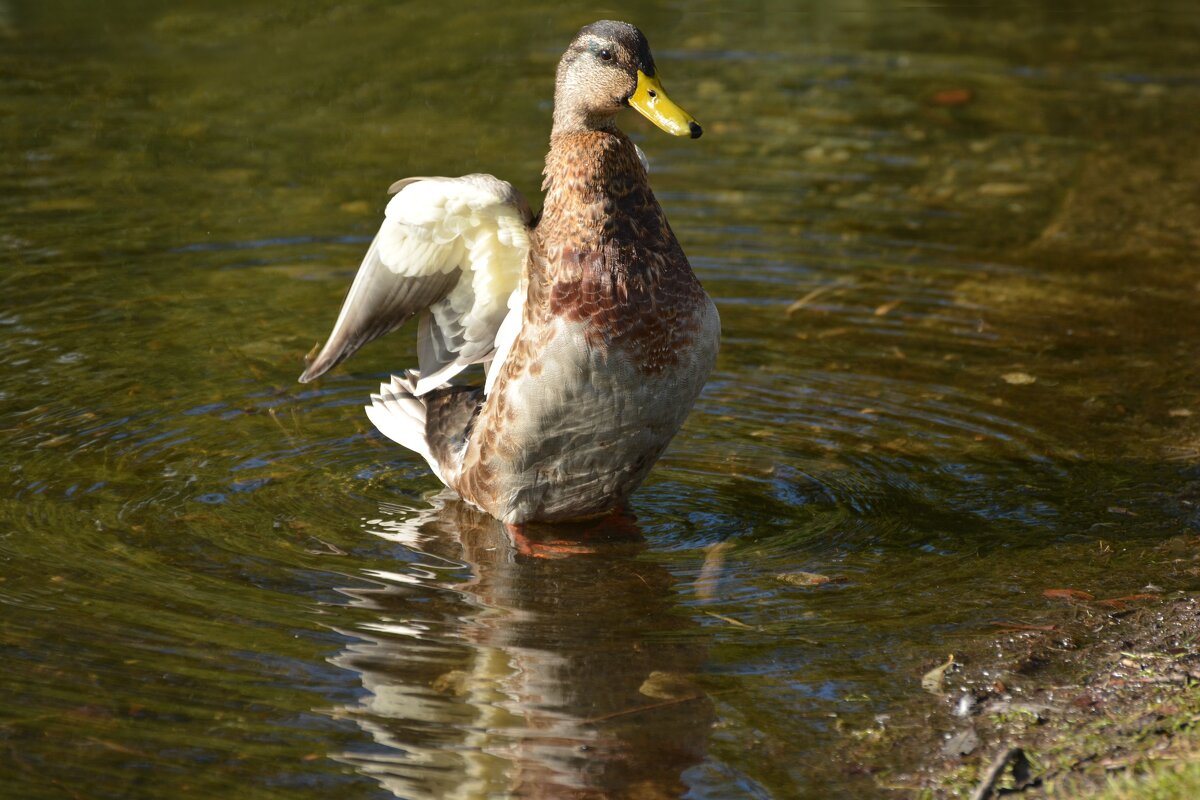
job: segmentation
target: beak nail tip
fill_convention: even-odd
[[[693,121],[689,123],[690,138],[697,139],[701,137],[703,130],[701,126]]]

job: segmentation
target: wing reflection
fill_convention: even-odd
[[[359,673],[367,693],[358,703],[339,709],[373,737],[375,748],[338,756],[400,797],[472,798],[477,797],[582,798],[634,796],[651,798],[679,796],[686,789],[682,772],[702,760],[712,713],[707,696],[690,678],[702,661],[694,637],[682,635],[693,623],[673,607],[672,577],[661,565],[637,558],[644,544],[634,523],[608,520],[571,530],[568,541],[533,540],[516,549],[500,524],[453,499],[418,518],[382,518],[367,524],[375,533],[402,543],[418,559],[398,564],[395,572],[373,573],[377,588],[344,590],[359,607],[370,608],[372,619],[351,632],[359,640],[341,652],[335,663]]]

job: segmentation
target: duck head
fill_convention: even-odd
[[[632,107],[668,134],[700,138],[703,129],[690,115],[668,98],[661,84],[647,40],[638,28],[623,22],[602,20],[584,27],[578,32],[561,59],[557,70],[554,119],[554,134],[615,128],[615,115],[624,108]]]

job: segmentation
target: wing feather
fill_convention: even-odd
[[[489,175],[476,174],[455,178],[409,178],[392,185],[397,194],[389,203],[382,226],[367,251],[328,340],[300,377],[301,382],[313,381],[357,351],[362,346],[399,327],[416,314],[423,313],[418,336],[418,358],[422,376],[416,394],[432,389],[469,365],[489,360],[495,350],[495,339],[508,308],[508,297],[519,282],[528,252],[532,214],[526,201],[512,186]]]

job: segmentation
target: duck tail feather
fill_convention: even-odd
[[[426,425],[427,409],[425,403],[413,393],[419,375],[411,371],[403,376],[393,376],[390,382],[381,385],[379,393],[372,395],[372,404],[365,407],[368,418],[383,435],[423,457],[440,479],[442,470],[433,455],[426,436]]]

